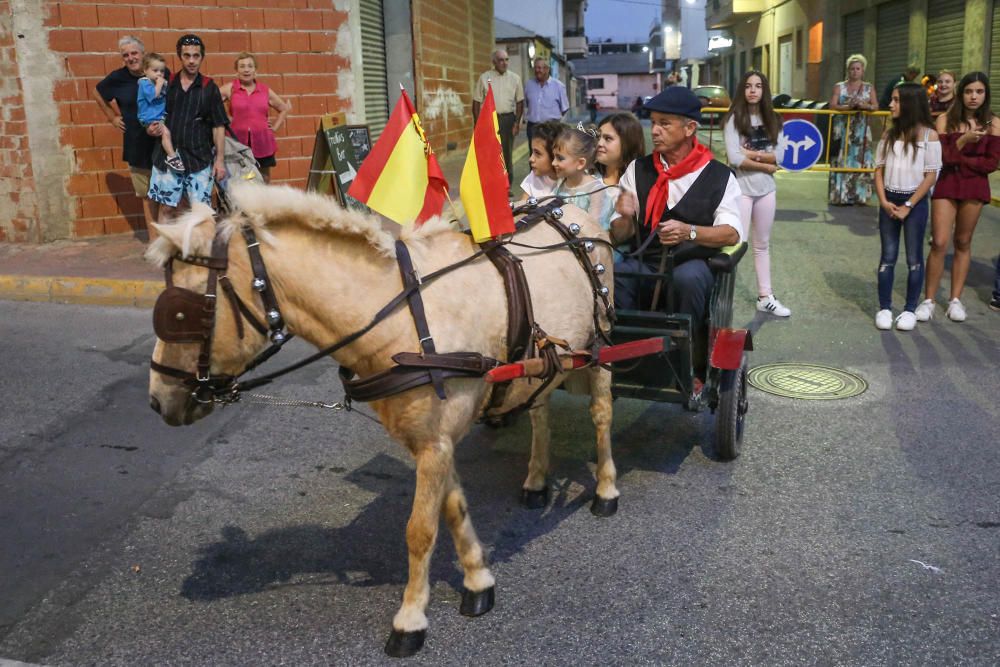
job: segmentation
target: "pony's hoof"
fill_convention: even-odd
[[[591,511],[593,515],[600,517],[609,517],[614,515],[618,509],[618,498],[604,499],[599,496],[595,496],[591,506]]]
[[[495,601],[495,587],[491,586],[483,591],[474,592],[467,589],[463,589],[460,613],[465,616],[474,617],[482,615],[488,612],[493,608]]]
[[[385,647],[385,651],[387,655],[398,658],[407,657],[414,655],[423,647],[426,635],[426,630],[421,630],[409,632],[400,631],[393,628]]]
[[[548,497],[549,493],[547,485],[540,490],[536,490],[522,489],[521,496],[521,503],[528,509],[544,509],[548,503]]]

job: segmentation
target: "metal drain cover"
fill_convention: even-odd
[[[859,376],[839,369],[818,365],[799,363],[774,363],[755,367],[748,372],[747,380],[751,385],[767,393],[796,399],[817,400],[829,400],[849,398],[863,393],[867,388],[867,382]]]

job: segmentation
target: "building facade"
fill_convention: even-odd
[[[139,4],[130,0],[0,0],[0,241],[33,242],[131,232],[144,228],[141,204],[132,193],[126,165],[121,160],[121,133],[104,118],[93,98],[94,86],[108,73],[122,66],[116,43],[124,34],[140,37],[147,49],[167,56],[168,66],[176,72],[175,44],[179,36],[190,31],[202,36],[207,52],[203,72],[220,82],[232,80],[235,54],[245,50],[257,55],[259,78],[291,103],[292,110],[278,137],[278,163],[271,173],[275,182],[305,185],[320,115],[342,111],[349,122],[368,124],[377,137],[403,84],[413,96],[433,148],[440,153],[465,149],[472,131],[471,94],[478,75],[489,68],[493,44],[493,0],[203,0],[151,0]]]
[[[748,68],[760,69],[768,76],[774,93],[786,93],[795,98],[827,100],[835,83],[844,79],[846,56],[861,52],[868,60],[866,79],[875,83],[879,91],[911,63],[924,73],[935,74],[943,68],[962,73],[979,69],[994,78],[1000,75],[1000,0],[707,0],[706,26],[721,29],[731,45],[715,50],[711,63],[713,73],[730,91]]]

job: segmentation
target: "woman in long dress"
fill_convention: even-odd
[[[872,135],[868,117],[862,113],[852,113],[848,115],[837,115],[833,117],[831,152],[837,150],[830,157],[831,167],[870,168],[874,167]],[[873,84],[862,79],[868,62],[862,54],[853,54],[847,60],[847,80],[835,84],[829,105],[831,109],[854,112],[878,110],[878,103]],[[872,174],[860,172],[831,172],[829,180],[829,203],[836,205],[866,204],[873,191]]]

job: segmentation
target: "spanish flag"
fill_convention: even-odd
[[[502,234],[513,233],[515,228],[508,197],[509,182],[502,155],[501,143],[498,132],[498,121],[492,89],[490,84],[478,118],[460,182],[461,198],[475,242],[482,242]]]
[[[359,168],[356,176],[348,190],[348,194],[388,218],[402,225],[419,224],[442,211],[447,195],[447,182],[424,134],[414,107],[405,90],[401,90],[401,95],[380,137]]]

